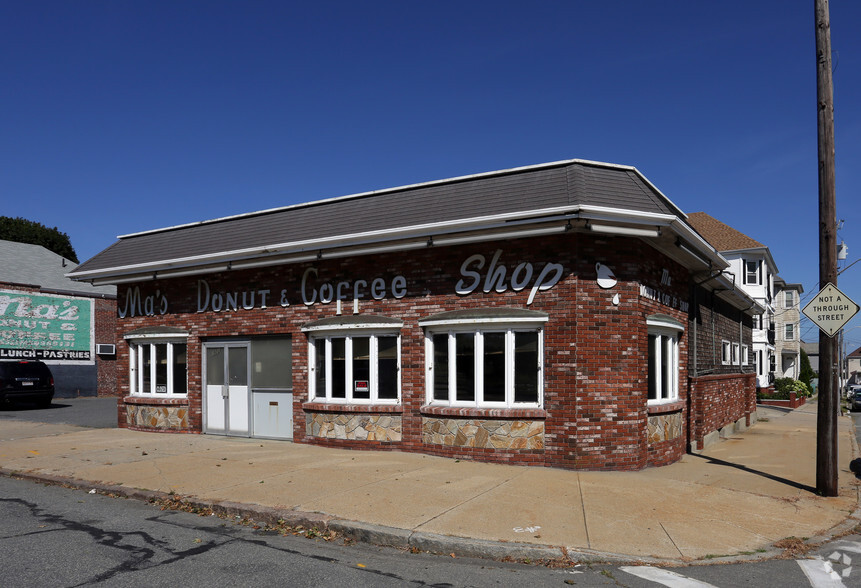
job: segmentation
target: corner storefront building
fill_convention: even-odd
[[[74,279],[118,286],[119,362],[125,372],[119,401],[120,425],[138,430],[250,436],[357,449],[392,449],[479,460],[580,469],[632,470],[671,463],[730,428],[749,425],[755,417],[754,369],[742,362],[741,349],[750,347],[752,316],[763,311],[722,273],[729,263],[687,224],[685,214],[633,167],[569,160],[354,195],[125,236],[71,273]],[[727,364],[721,356],[721,341],[729,338],[739,349],[738,359]]]

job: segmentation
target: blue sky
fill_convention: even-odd
[[[816,86],[813,1],[792,0],[699,2],[681,1],[536,1],[266,2],[41,1],[0,3],[0,215],[24,217],[66,231],[83,262],[114,242],[117,235],[358,192],[578,157],[635,166],[685,212],[704,211],[769,246],[785,281],[803,283],[806,301],[818,288],[818,216]],[[837,236],[850,246],[847,265],[861,256],[861,1],[834,0],[831,7],[834,70],[838,217],[846,222]],[[842,273],[838,287],[861,303],[861,262]],[[848,347],[861,346],[861,315],[846,333]],[[815,328],[801,327],[805,340],[817,340]]]

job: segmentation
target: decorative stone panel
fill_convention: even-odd
[[[544,450],[544,421],[459,419],[423,417],[422,440],[424,444],[457,447],[486,448],[500,450]]]
[[[160,406],[125,404],[127,424],[131,427],[160,430],[185,431],[189,429],[188,418],[188,406]]]
[[[682,434],[682,426],[683,424],[681,411],[673,413],[652,415],[648,417],[648,444],[654,444],[679,438]]]
[[[346,440],[363,440],[385,442],[400,442],[402,438],[402,419],[400,415],[384,414],[349,414],[327,413],[306,413],[306,435],[319,438]]]

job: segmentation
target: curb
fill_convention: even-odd
[[[564,562],[572,565],[582,563],[609,563],[615,565],[651,565],[678,566],[711,565],[760,561],[779,557],[784,551],[771,545],[759,553],[698,560],[668,559],[592,551],[588,549],[526,543],[476,539],[409,530],[336,518],[324,514],[225,501],[219,502],[203,500],[192,497],[182,497],[182,502],[196,508],[209,509],[215,514],[231,518],[241,518],[271,525],[282,524],[326,531],[333,531],[353,541],[371,545],[457,557],[531,563]],[[167,492],[144,490],[65,477],[14,471],[0,467],[0,476],[117,496],[153,503],[178,496]],[[813,546],[820,545],[848,532],[861,522],[861,506],[842,522],[822,534],[806,539],[804,543]]]

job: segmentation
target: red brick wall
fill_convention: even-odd
[[[696,377],[690,379],[691,401],[689,411],[690,433],[689,442],[701,445],[705,436],[742,418],[746,418],[746,424],[751,425],[750,416],[756,409],[755,374],[726,374]]]
[[[95,299],[94,303],[95,321],[94,344],[117,344],[117,323],[116,300],[110,299]],[[97,377],[97,395],[101,397],[119,396],[120,392],[118,385],[116,356],[96,355]]]
[[[291,334],[293,342],[294,441],[368,449],[392,448],[483,460],[588,469],[640,469],[651,461],[646,437],[648,340],[645,316],[656,313],[667,314],[685,324],[688,315],[677,305],[668,306],[639,295],[641,282],[679,300],[686,300],[688,283],[686,270],[632,238],[595,238],[590,235],[574,233],[552,237],[450,247],[435,247],[407,253],[394,253],[223,273],[206,277],[212,292],[271,290],[266,309],[197,313],[197,277],[139,283],[142,297],[167,295],[168,314],[119,319],[118,373],[128,373],[128,345],[121,335],[143,326],[183,327],[188,333],[189,426],[192,431],[201,431],[201,342],[206,338]],[[530,309],[549,313],[544,336],[544,369],[545,451],[499,451],[422,445],[422,407],[425,402],[425,342],[418,320],[445,311],[498,306],[525,308],[532,284],[522,290],[484,293],[480,287],[468,296],[454,294],[463,261],[476,252],[486,257],[482,272],[482,283],[495,250],[503,249],[499,262],[511,271],[519,262],[532,262],[534,280],[548,261],[564,265],[563,279],[551,289],[538,292]],[[335,303],[303,305],[299,286],[306,267],[317,268],[316,284],[383,277],[388,285],[396,274],[406,276],[408,294],[398,301],[389,293],[384,300],[361,299],[360,313],[401,318],[401,369],[403,441],[397,444],[312,439],[306,438],[303,405],[308,399],[308,339],[300,328],[306,323],[335,315]],[[597,285],[595,263],[610,265],[619,280],[615,288],[604,290]],[[681,338],[680,397],[687,400],[686,332]],[[652,454],[679,457],[678,442],[667,448],[652,448]],[[124,307],[128,286],[120,286],[118,293],[120,309]],[[118,388],[122,395],[129,394],[127,378],[120,376]],[[281,289],[285,290],[290,307],[280,307]],[[672,284],[661,284],[662,272],[667,269]],[[344,315],[352,314],[351,302],[344,303]]]

